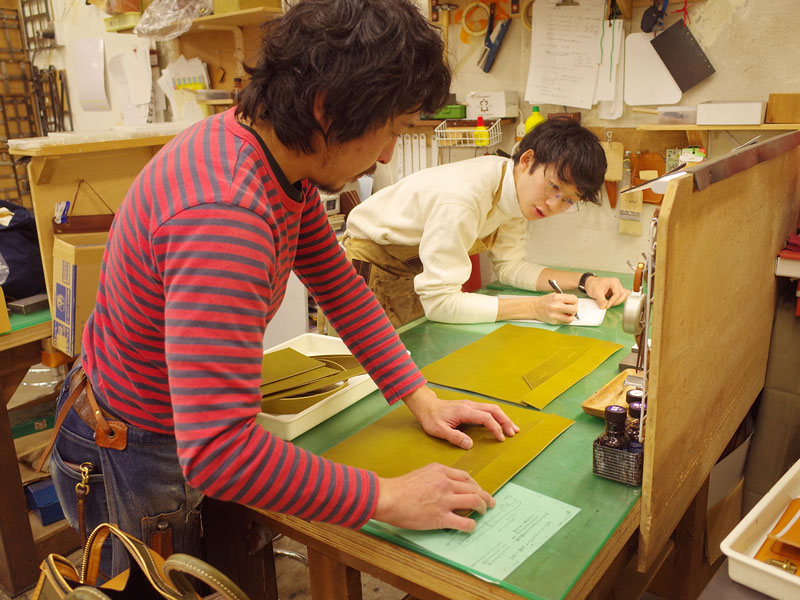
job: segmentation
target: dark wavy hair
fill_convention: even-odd
[[[554,118],[542,122],[524,136],[512,158],[515,165],[519,163],[521,155],[529,149],[533,149],[535,161],[530,170],[531,173],[540,164],[554,164],[560,181],[574,184],[578,189],[582,201],[600,204],[599,192],[603,183],[607,165],[605,154],[596,135],[571,118]]]
[[[438,28],[429,23],[416,6],[406,0],[300,0],[283,15],[262,25],[263,35],[257,66],[244,66],[251,80],[241,94],[236,113],[248,119],[268,120],[279,140],[287,147],[310,154],[313,132],[320,132],[327,143],[349,141],[380,127],[398,115],[416,111],[435,112],[446,103],[452,76],[443,58],[443,44]],[[318,93],[324,94],[324,111],[331,124],[325,132],[314,116],[314,101]]]

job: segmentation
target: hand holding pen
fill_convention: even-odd
[[[555,292],[560,294],[564,294],[564,293],[556,281],[556,280],[552,279],[548,279],[548,283]],[[574,317],[576,321],[580,318],[576,310]]]

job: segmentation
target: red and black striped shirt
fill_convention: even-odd
[[[101,399],[117,414],[140,428],[176,436],[179,462],[189,485],[217,498],[352,527],[358,527],[374,514],[378,492],[375,473],[332,463],[264,431],[254,421],[260,409],[262,341],[266,326],[280,306],[291,269],[303,281],[345,343],[365,367],[390,403],[422,386],[425,380],[412,362],[377,301],[344,256],[329,225],[315,187],[308,180],[290,184],[260,139],[235,119],[233,109],[195,124],[168,143],[137,176],[114,220],[102,267],[96,307],[84,330],[82,363]]]

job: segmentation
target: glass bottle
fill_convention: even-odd
[[[606,407],[604,412],[606,424],[606,428],[603,434],[596,439],[594,443],[599,446],[621,449],[627,449],[628,445],[628,439],[625,433],[625,424],[627,417],[627,412],[624,407],[617,405],[610,405]]]
[[[625,431],[629,441],[629,451],[634,452],[643,452],[644,435],[642,431],[641,442],[640,438],[642,407],[642,403],[637,401],[629,403],[628,410],[628,416],[625,425]]]
[[[634,402],[642,403],[644,400],[643,390],[636,388],[629,390],[626,394],[626,403],[629,405]]]

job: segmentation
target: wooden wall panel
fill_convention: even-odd
[[[638,568],[645,570],[657,556],[763,386],[776,294],[774,263],[777,252],[797,226],[800,201],[798,182],[800,151],[795,139],[786,152],[710,185],[701,191],[695,191],[691,174],[673,181],[668,189],[659,216],[652,330],[652,368],[650,376]],[[778,137],[761,145],[781,144]],[[766,154],[755,147],[750,152]]]

